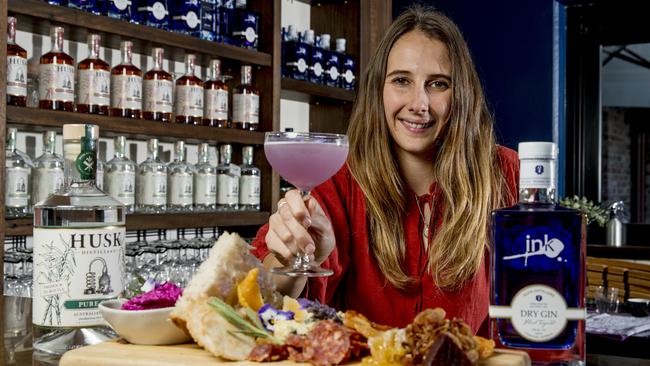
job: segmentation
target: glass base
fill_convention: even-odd
[[[67,351],[88,345],[94,345],[117,337],[117,334],[111,329],[107,327],[95,327],[91,328],[76,328],[56,329],[39,337],[36,331],[33,346],[35,350],[48,354],[61,355]],[[41,328],[35,326],[36,329]]]
[[[292,266],[276,267],[271,269],[271,273],[281,275],[292,277],[297,277],[301,276],[308,277],[324,277],[332,275],[333,271],[328,269],[324,269],[318,266],[314,265],[310,265],[306,268],[302,267],[296,268]]]

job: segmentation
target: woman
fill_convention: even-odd
[[[347,163],[334,177],[312,191],[313,198],[304,203],[298,191],[290,191],[278,204],[278,210],[256,236],[255,253],[269,267],[280,266],[301,249],[312,255],[315,262],[334,271],[334,276],[305,279],[275,276],[280,291],[293,296],[307,296],[341,309],[361,312],[373,321],[393,326],[406,326],[422,309],[442,306],[450,317],[461,317],[476,331],[486,322],[489,297],[488,269],[489,211],[516,203],[518,174],[518,160],[515,151],[496,146],[492,120],[467,46],[455,24],[440,13],[420,6],[406,11],[391,25],[371,60],[360,89],[349,126],[350,151]]]

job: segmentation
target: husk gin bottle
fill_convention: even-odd
[[[51,50],[41,56],[39,68],[39,108],[58,110],[73,112],[74,107],[75,68],[74,59],[63,51],[64,45],[64,27],[54,27],[50,28]]]
[[[171,75],[163,69],[164,48],[153,47],[152,50],[153,68],[144,75],[144,90],[143,113],[143,118],[147,120],[154,120],[164,122],[171,122],[173,105],[172,97],[173,89],[173,79]]]
[[[69,124],[63,126],[63,134],[65,169],[65,188],[34,206],[33,301],[34,349],[57,355],[84,345],[99,343],[115,336],[112,330],[106,326],[97,306],[103,300],[116,298],[123,290],[124,264],[125,214],[123,204],[95,188],[95,173],[99,127],[95,125]]]
[[[217,181],[217,169],[209,163],[209,144],[205,143],[201,143],[198,148],[198,161],[194,168],[194,203],[196,211],[211,211],[216,209]]]
[[[239,193],[239,209],[243,211],[260,211],[260,206],[261,170],[253,165],[253,159],[254,151],[253,146],[244,146],[242,149],[242,160]]]
[[[133,45],[131,41],[122,41],[120,45],[122,61],[111,70],[111,107],[110,114],[114,117],[132,118],[137,119],[141,118],[142,104],[142,74],[141,70],[132,64],[132,51]]]
[[[63,157],[55,153],[56,131],[47,131],[43,133],[43,154],[34,161],[34,166],[32,180],[32,202],[35,204],[46,198],[50,195],[62,189],[64,185],[64,161]]]
[[[177,141],[174,146],[175,160],[168,165],[168,188],[167,192],[168,210],[174,212],[183,212],[192,211],[193,205],[193,179],[194,167],[186,161],[185,145],[183,141]]]
[[[185,74],[176,81],[175,116],[176,123],[196,125],[201,125],[204,112],[203,108],[204,100],[203,81],[195,75],[196,61],[196,55],[192,54],[185,54],[185,66],[186,70]]]
[[[241,170],[239,166],[231,163],[232,151],[232,145],[228,144],[220,145],[219,158],[220,163],[217,169],[217,210],[222,211],[234,211],[238,209],[239,193],[239,179],[241,175]]]
[[[489,311],[491,322],[491,335],[499,347],[517,348],[527,351],[536,365],[585,365],[585,318],[586,312],[584,308],[586,232],[584,215],[579,211],[560,206],[555,203],[556,180],[555,173],[555,162],[557,151],[555,144],[546,142],[527,142],[519,144],[520,170],[519,204],[492,212],[492,233],[493,237],[491,299]]]
[[[252,84],[252,66],[248,65],[241,65],[241,84],[235,87],[233,91],[233,109],[232,126],[237,129],[248,130],[257,130],[259,123],[259,92]]]
[[[109,64],[100,59],[101,37],[99,34],[88,34],[88,40],[89,56],[78,64],[78,81],[79,85],[77,97],[77,112],[84,113],[107,115],[109,110],[110,100],[110,80],[111,76]]]
[[[27,51],[16,43],[16,17],[8,17],[7,22],[7,51],[6,55],[7,59],[7,83],[6,87],[7,101],[7,105],[26,106],[27,102]]]
[[[160,160],[158,152],[158,139],[149,139],[147,143],[148,155],[147,159],[139,165],[136,180],[137,193],[136,197],[137,205],[136,209],[138,212],[153,213],[161,213],[166,211],[167,197],[167,176],[168,172],[167,165]]]
[[[210,79],[204,83],[204,101],[205,105],[204,112],[203,125],[207,126],[225,128],[231,127],[228,117],[228,105],[229,93],[227,84],[225,82],[225,77],[221,75],[221,61],[218,59],[212,59],[209,67]]]
[[[18,217],[25,216],[29,211],[29,203],[31,164],[24,158],[23,154],[16,149],[17,133],[17,129],[8,127],[7,132],[5,159],[5,175],[6,179],[5,194],[5,213],[7,217]]]
[[[123,203],[128,214],[134,212],[135,204],[135,181],[137,165],[127,157],[125,153],[126,147],[126,138],[123,136],[118,136],[114,138],[114,146],[115,154],[113,159],[105,163],[104,182],[105,191],[114,198]]]

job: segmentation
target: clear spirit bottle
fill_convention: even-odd
[[[209,163],[209,144],[205,143],[201,143],[198,148],[198,161],[194,168],[194,205],[196,211],[212,211],[216,209],[217,181],[217,169]]]
[[[167,165],[160,160],[159,156],[157,139],[149,139],[147,143],[148,155],[147,159],[138,166],[138,173],[136,179],[136,188],[137,190],[136,199],[137,204],[136,211],[146,213],[161,213],[166,211],[167,199],[167,176],[168,172]]]
[[[242,149],[242,160],[239,193],[239,209],[243,211],[260,211],[261,178],[261,173],[260,169],[254,166],[253,163],[254,150],[253,146],[244,146]]]
[[[72,112],[74,108],[75,66],[74,59],[63,51],[64,41],[64,28],[56,26],[50,28],[51,50],[40,57],[39,70],[39,107],[45,109],[52,109]]]
[[[111,116],[118,117],[139,119],[141,117],[142,103],[142,75],[141,70],[132,64],[132,42],[123,40],[120,44],[122,62],[111,70]]]
[[[17,129],[8,127],[7,132],[5,159],[5,177],[6,181],[5,194],[5,216],[11,218],[22,217],[29,213],[29,208],[31,165],[27,160],[23,158],[24,154],[20,152],[16,149],[17,133]]]
[[[524,349],[531,357],[534,364],[547,365],[585,365],[585,279],[586,227],[584,215],[579,211],[562,207],[555,203],[556,177],[555,162],[557,151],[555,144],[540,142],[519,143],[520,171],[519,203],[514,206],[493,211],[492,220],[493,247],[492,254],[492,286],[490,308],[491,334],[498,347]]]
[[[64,161],[63,157],[55,153],[56,131],[46,131],[43,135],[43,154],[34,161],[34,166],[32,180],[32,201],[34,205],[45,199],[50,195],[61,191],[64,186]]]
[[[204,101],[205,105],[204,112],[203,125],[212,127],[227,128],[232,127],[228,119],[228,104],[229,94],[228,87],[221,73],[221,61],[218,59],[212,59],[209,67],[210,79],[204,83]]]
[[[8,17],[7,42],[7,86],[6,90],[7,96],[7,104],[17,106],[26,106],[27,100],[27,51],[20,46],[16,44],[16,17]]]
[[[105,163],[103,157],[101,151],[98,154],[96,172],[96,177],[95,184],[98,189],[103,191],[104,189],[104,173]]]
[[[233,115],[232,120],[234,128],[245,130],[257,130],[259,122],[259,92],[252,84],[252,66],[244,64],[241,68],[241,84],[234,88],[233,93]]]
[[[186,158],[185,145],[183,141],[177,141],[174,146],[175,160],[168,165],[168,210],[174,212],[185,212],[192,211],[194,194],[193,189],[194,166],[186,162]]]
[[[241,170],[239,166],[231,163],[232,151],[232,146],[229,144],[220,145],[219,158],[220,163],[217,169],[217,210],[222,211],[234,211],[238,210],[239,192],[239,179],[241,175]]]
[[[171,74],[163,70],[164,49],[156,47],[152,49],[153,67],[144,76],[144,91],[143,118],[147,120],[153,120],[163,122],[171,122],[173,105],[172,99],[173,87],[173,79]]]
[[[175,102],[176,123],[196,125],[202,125],[204,96],[203,85],[203,81],[195,75],[196,54],[185,54],[185,74],[176,81],[176,95]]]
[[[34,207],[33,240],[34,244],[33,259],[33,344],[35,350],[58,355],[75,348],[104,341],[114,337],[114,332],[107,326],[97,307],[101,301],[118,297],[124,288],[125,209],[122,204],[96,188],[94,183],[99,129],[96,125],[63,125],[63,134],[65,169],[65,190],[50,196]]]
[[[135,208],[135,193],[137,165],[125,155],[126,145],[126,138],[123,136],[118,136],[114,138],[114,147],[115,153],[114,158],[109,161],[105,164],[104,179],[104,186],[105,192],[125,205],[127,213],[133,213]]]
[[[78,63],[78,82],[77,105],[77,112],[94,114],[107,115],[109,110],[110,100],[110,82],[111,76],[109,64],[100,59],[101,37],[99,34],[89,34],[88,39],[89,57]]]

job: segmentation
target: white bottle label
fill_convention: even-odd
[[[216,90],[214,89],[205,89],[205,118],[208,119],[223,120],[227,120],[228,116],[228,91],[221,89]]]
[[[198,205],[213,205],[216,203],[217,189],[217,174],[196,173],[194,176],[194,203]]]
[[[520,162],[520,188],[524,189],[527,188],[554,188],[553,185],[555,181],[554,177],[555,173],[551,167],[548,160],[540,160],[522,159]]]
[[[323,73],[323,68],[321,64],[321,63],[318,62],[313,65],[313,70],[314,74],[316,77],[320,77]]]
[[[165,173],[157,173],[147,172],[147,173],[140,175],[137,185],[137,196],[138,204],[160,206],[166,204],[167,196],[167,177]]]
[[[11,168],[6,168],[5,205],[11,207],[24,207],[28,205],[29,195],[29,168],[13,167]]]
[[[185,85],[176,87],[176,116],[182,116],[203,117],[203,87],[196,85]]]
[[[7,56],[7,95],[20,96],[27,96],[27,59],[19,56]]]
[[[106,174],[106,193],[118,200],[126,205],[133,205],[135,202],[135,172],[131,171],[114,171]]]
[[[300,58],[297,63],[298,72],[303,73],[308,69],[306,61],[302,58]]]
[[[172,98],[173,84],[171,80],[144,80],[144,101],[143,110],[147,112],[172,113]]]
[[[253,43],[257,37],[257,35],[252,27],[247,27],[244,33],[246,39],[249,43]]]
[[[79,70],[79,84],[78,103],[80,104],[104,106],[108,106],[110,103],[110,72],[103,70]]]
[[[347,83],[352,83],[355,78],[353,73],[351,70],[347,70],[343,75],[346,82]]]
[[[126,9],[128,5],[130,5],[131,2],[128,0],[112,0],[114,5],[118,10],[122,11]]]
[[[234,94],[233,99],[233,122],[246,122],[254,124],[259,124],[259,96],[254,94]]]
[[[184,16],[184,20],[186,21],[186,23],[190,29],[194,29],[197,28],[200,23],[200,20],[197,14],[193,11],[189,11],[185,17]]]
[[[261,180],[260,176],[245,175],[240,177],[240,186],[239,203],[246,205],[260,205],[260,200]]]
[[[103,228],[81,229],[54,229],[34,227],[33,232],[34,247],[33,256],[33,324],[50,327],[74,327],[103,325],[104,321],[98,309],[99,302],[118,297],[124,286],[124,248],[125,226],[109,226]]]
[[[218,185],[217,204],[224,205],[234,205],[238,203],[239,195],[239,177],[233,176],[226,174],[219,174],[217,177]]]
[[[173,205],[191,205],[193,201],[193,178],[191,174],[176,174],[174,175],[170,175],[168,191],[168,204]]]
[[[155,2],[151,8],[152,13],[155,18],[156,19],[160,21],[164,19],[165,15],[168,13],[165,7],[165,5],[161,2]]]
[[[141,110],[142,106],[142,77],[135,75],[112,75],[111,82],[111,107],[121,109],[126,109]]]
[[[338,79],[339,75],[338,69],[334,66],[331,66],[329,70],[329,75],[331,79],[332,80],[336,81]]]
[[[68,102],[74,101],[74,78],[75,70],[74,66],[65,64],[41,64],[39,70],[39,94],[40,100],[50,100]]]
[[[33,174],[34,189],[33,202],[35,204],[43,200],[53,193],[62,189],[64,184],[64,171],[60,168],[35,168]]]

